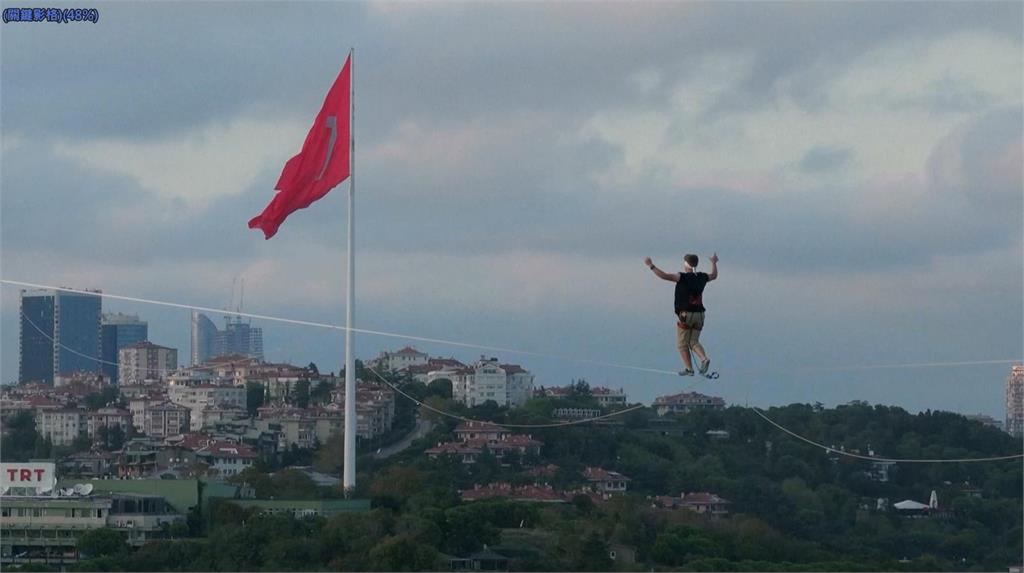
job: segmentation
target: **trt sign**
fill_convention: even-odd
[[[0,490],[8,492],[10,488],[27,488],[39,493],[53,490],[56,484],[55,464],[47,462],[37,462],[35,463],[0,463]]]

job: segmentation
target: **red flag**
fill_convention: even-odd
[[[261,228],[267,240],[275,235],[279,227],[290,214],[299,209],[305,208],[328,193],[333,187],[347,179],[351,175],[350,155],[351,127],[351,56],[349,56],[336,80],[329,91],[312,127],[307,135],[300,152],[286,162],[275,188],[278,191],[263,212],[249,221],[248,228]]]

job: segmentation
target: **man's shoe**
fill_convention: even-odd
[[[680,377],[681,376],[694,376],[695,372],[691,369],[687,369],[679,372]]]
[[[707,358],[700,363],[699,369],[699,373],[703,375],[707,374],[710,364],[711,360]]]

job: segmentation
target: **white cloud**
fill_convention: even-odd
[[[190,209],[201,209],[205,203],[215,198],[239,194],[269,167],[278,168],[299,149],[304,138],[304,122],[296,118],[272,118],[239,117],[230,121],[210,123],[182,135],[169,135],[157,140],[139,141],[122,138],[59,141],[55,147],[57,153],[73,159],[89,168],[130,177],[144,189],[166,199],[181,199]],[[268,199],[272,194],[268,188]]]

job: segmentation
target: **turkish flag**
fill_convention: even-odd
[[[263,212],[249,221],[249,228],[260,228],[268,239],[275,235],[279,227],[290,214],[299,209],[305,208],[328,193],[333,187],[347,179],[351,175],[350,154],[351,130],[351,54],[327,95],[323,105],[306,137],[300,152],[286,162],[275,188],[278,191]]]

